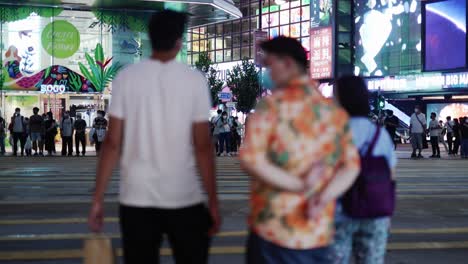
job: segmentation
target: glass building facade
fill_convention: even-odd
[[[298,38],[309,52],[310,10],[310,0],[298,0],[289,2],[269,0],[262,1],[262,10],[259,9],[259,1],[253,0],[242,0],[237,4],[243,15],[243,18],[223,23],[218,23],[200,27],[189,28],[187,40],[187,60],[189,64],[195,64],[198,60],[200,52],[208,52],[209,58],[215,63],[238,61],[244,58],[254,58],[254,31],[258,30],[267,31],[270,38],[282,35]]]

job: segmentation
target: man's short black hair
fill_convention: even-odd
[[[370,112],[369,99],[369,93],[365,83],[363,79],[359,77],[355,76],[343,76],[337,80],[335,90],[335,95],[338,95],[339,103],[347,112],[351,117],[367,117]]]
[[[220,109],[218,109],[217,112],[219,114],[221,114],[223,111]]]
[[[20,108],[15,108],[15,111],[20,111]]]
[[[447,116],[446,118],[447,120],[451,120],[451,116]]]
[[[431,118],[432,116],[436,117],[438,115],[434,112],[431,113]]]
[[[38,107],[34,107],[33,110],[34,113],[38,113],[39,112],[39,108]]]
[[[178,39],[181,39],[186,29],[188,18],[187,14],[174,11],[170,10],[165,10],[156,13],[151,17],[149,27],[149,35],[151,42],[153,50],[158,51],[168,51],[174,48]]]
[[[264,52],[272,54],[281,56],[285,56],[293,58],[296,62],[302,69],[304,71],[306,71],[308,62],[307,61],[307,52],[299,41],[293,38],[281,36],[268,41],[262,43],[261,48]]]

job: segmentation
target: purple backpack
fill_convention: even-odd
[[[381,156],[375,157],[371,155],[381,132],[380,126],[377,126],[377,130],[367,150],[363,155],[361,152],[361,171],[353,186],[343,195],[342,203],[344,211],[347,215],[353,218],[363,219],[392,216],[395,208],[395,183],[392,179],[392,175],[391,169],[385,157]]]

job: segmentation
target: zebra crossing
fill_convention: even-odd
[[[96,162],[96,157],[15,158],[5,157],[0,159],[0,239],[0,263],[80,263],[82,243],[83,239],[89,237],[86,224],[87,211],[93,190]],[[401,158],[396,172],[397,186],[397,212],[394,218],[389,247],[389,263],[407,263],[395,261],[409,252],[423,252],[428,255],[445,250],[452,252],[468,252],[468,162],[454,159],[436,160],[413,160]],[[211,251],[213,263],[243,263],[244,244],[247,233],[246,218],[248,211],[249,177],[241,170],[237,159],[224,157],[217,160],[217,175],[218,191],[221,201],[221,210],[224,217],[223,231],[214,239]],[[107,208],[105,233],[111,238],[116,249],[121,248],[117,214],[118,184],[118,171],[115,171],[106,196]],[[169,257],[168,245],[164,243],[162,252],[163,258],[162,263],[172,263]],[[468,258],[468,253],[458,253]],[[117,249],[117,255],[122,253]]]

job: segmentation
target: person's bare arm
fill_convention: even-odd
[[[297,177],[290,174],[286,171],[274,165],[266,159],[266,154],[258,153],[253,163],[249,161],[245,160],[241,158],[241,168],[245,171],[250,175],[254,177],[258,178],[275,187],[284,190],[292,192],[300,192],[305,190],[305,185],[304,181]]]
[[[241,168],[250,175],[263,181],[279,189],[295,192],[299,192],[305,190],[305,184],[300,178],[292,175],[278,166],[277,166],[267,159],[268,140],[273,124],[274,116],[271,110],[269,111],[262,109],[256,113],[249,116],[248,127],[247,133],[245,139],[244,147],[241,151],[240,160]],[[262,107],[266,107],[265,102]]]
[[[123,136],[124,121],[115,117],[111,117],[109,130],[104,140],[102,149],[98,164],[97,170],[95,192],[94,192],[91,211],[89,217],[89,227],[94,232],[100,232],[103,225],[103,209],[104,195],[106,191],[108,183],[112,175],[112,171],[116,166],[120,159],[122,146]]]
[[[210,231],[210,235],[216,234],[219,230],[221,222],[219,211],[219,204],[217,196],[217,188],[216,183],[214,149],[211,140],[209,126],[209,122],[202,122],[198,123],[194,123],[192,128],[195,156],[205,190],[208,196],[208,204],[211,216],[213,221],[213,225]]]

